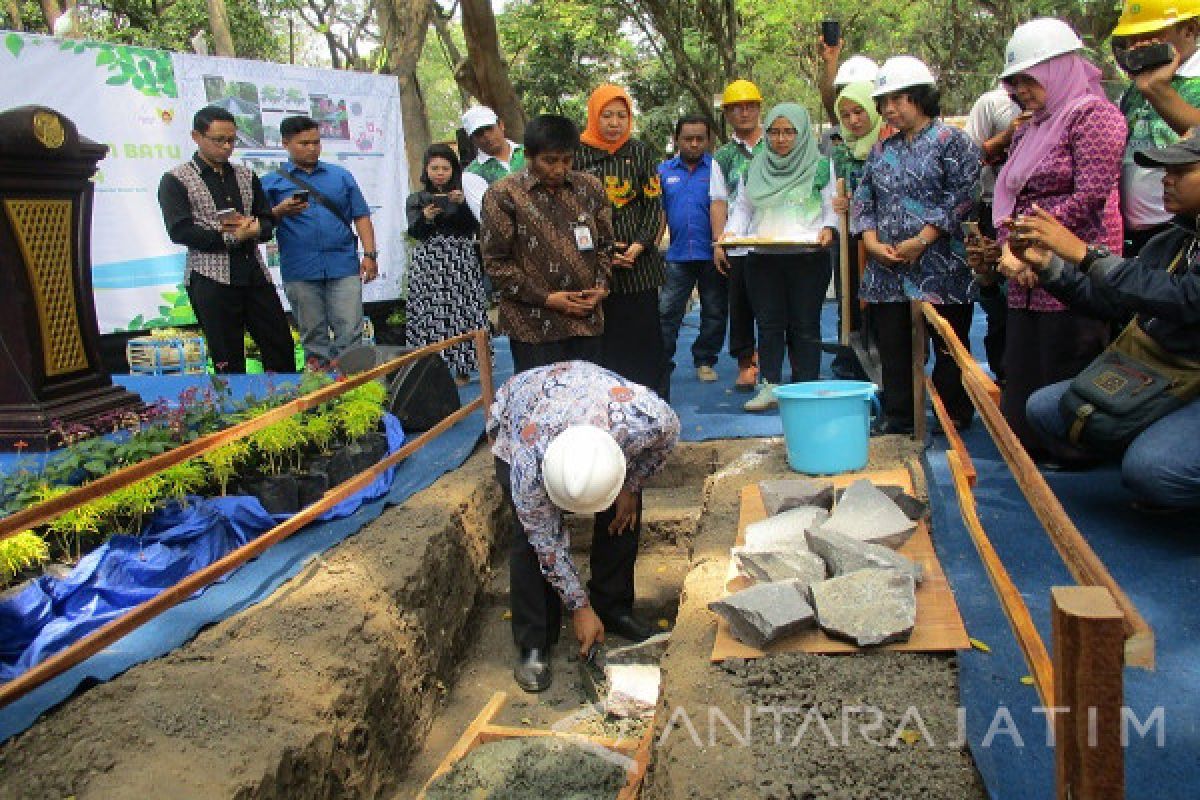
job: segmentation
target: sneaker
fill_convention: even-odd
[[[701,365],[696,368],[696,375],[698,379],[703,382],[714,382],[718,380],[718,375],[711,365]]]
[[[778,407],[778,402],[773,391],[776,385],[764,382],[760,384],[757,394],[750,400],[745,403],[743,407],[745,411],[754,412],[766,411]]]

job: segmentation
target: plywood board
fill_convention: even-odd
[[[735,657],[756,658],[780,653],[799,652],[829,654],[856,653],[874,650],[929,652],[965,649],[971,646],[953,594],[933,547],[927,523],[922,520],[914,534],[899,552],[924,567],[925,580],[916,589],[917,611],[915,627],[909,641],[875,648],[862,648],[830,637],[817,628],[777,641],[764,651],[742,643],[733,637],[726,622],[718,617],[718,627],[711,658],[715,662]],[[861,478],[867,478],[877,485],[899,485],[912,492],[912,479],[906,468],[837,475],[830,479],[839,489]],[[740,515],[735,545],[743,545],[745,526],[767,517],[757,482],[742,488]],[[726,589],[729,594],[750,585],[749,579],[738,577],[730,559],[730,576]]]

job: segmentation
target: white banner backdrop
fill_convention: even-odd
[[[190,133],[192,114],[204,105],[215,104],[230,110],[238,121],[240,142],[233,158],[251,166],[261,175],[274,170],[287,159],[277,130],[281,119],[298,113],[313,116],[320,125],[323,144],[322,159],[352,171],[371,209],[380,253],[380,278],[363,288],[366,301],[398,298],[406,259],[404,205],[408,183],[397,82],[392,77],[241,60],[174,54],[152,49],[0,32],[0,109],[32,104],[51,107],[73,120],[83,136],[110,146],[97,176],[92,232],[93,285],[101,333],[193,323],[182,285],[185,252],[167,239],[157,201],[157,188],[163,173],[195,152]],[[264,248],[277,285],[279,281],[277,250],[273,241]]]

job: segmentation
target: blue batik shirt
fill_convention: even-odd
[[[662,163],[658,168],[662,190],[663,203],[670,232],[670,245],[665,255],[669,262],[697,261],[711,261],[713,257],[709,186],[711,175],[712,156],[704,152],[693,170],[678,156]]]
[[[924,251],[916,264],[891,267],[870,258],[859,295],[866,302],[879,303],[923,299],[935,303],[960,304],[972,302],[977,294],[972,273],[967,265],[961,224],[971,210],[981,169],[981,152],[963,131],[935,120],[908,142],[900,132],[880,142],[868,158],[854,196],[852,232],[875,230],[880,242],[893,245],[916,236],[927,223],[939,229],[940,238]]]
[[[357,240],[349,225],[353,220],[370,214],[370,210],[352,174],[345,168],[319,161],[311,173],[297,167],[289,161],[282,167],[317,189],[340,212],[337,216],[310,196],[308,209],[297,215],[284,217],[276,224],[276,237],[279,248],[281,272],[284,281],[323,280],[359,275],[360,267]],[[272,208],[302,188],[275,172],[262,176],[261,182]]]

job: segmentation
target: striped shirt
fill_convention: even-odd
[[[619,268],[614,263],[612,289],[613,294],[625,294],[660,288],[665,283],[665,262],[658,248],[662,225],[661,185],[656,162],[646,144],[631,138],[613,154],[588,145],[581,145],[576,155],[575,168],[593,175],[599,179],[613,208],[613,224],[615,241],[627,244],[641,243],[644,249],[632,269]]]

